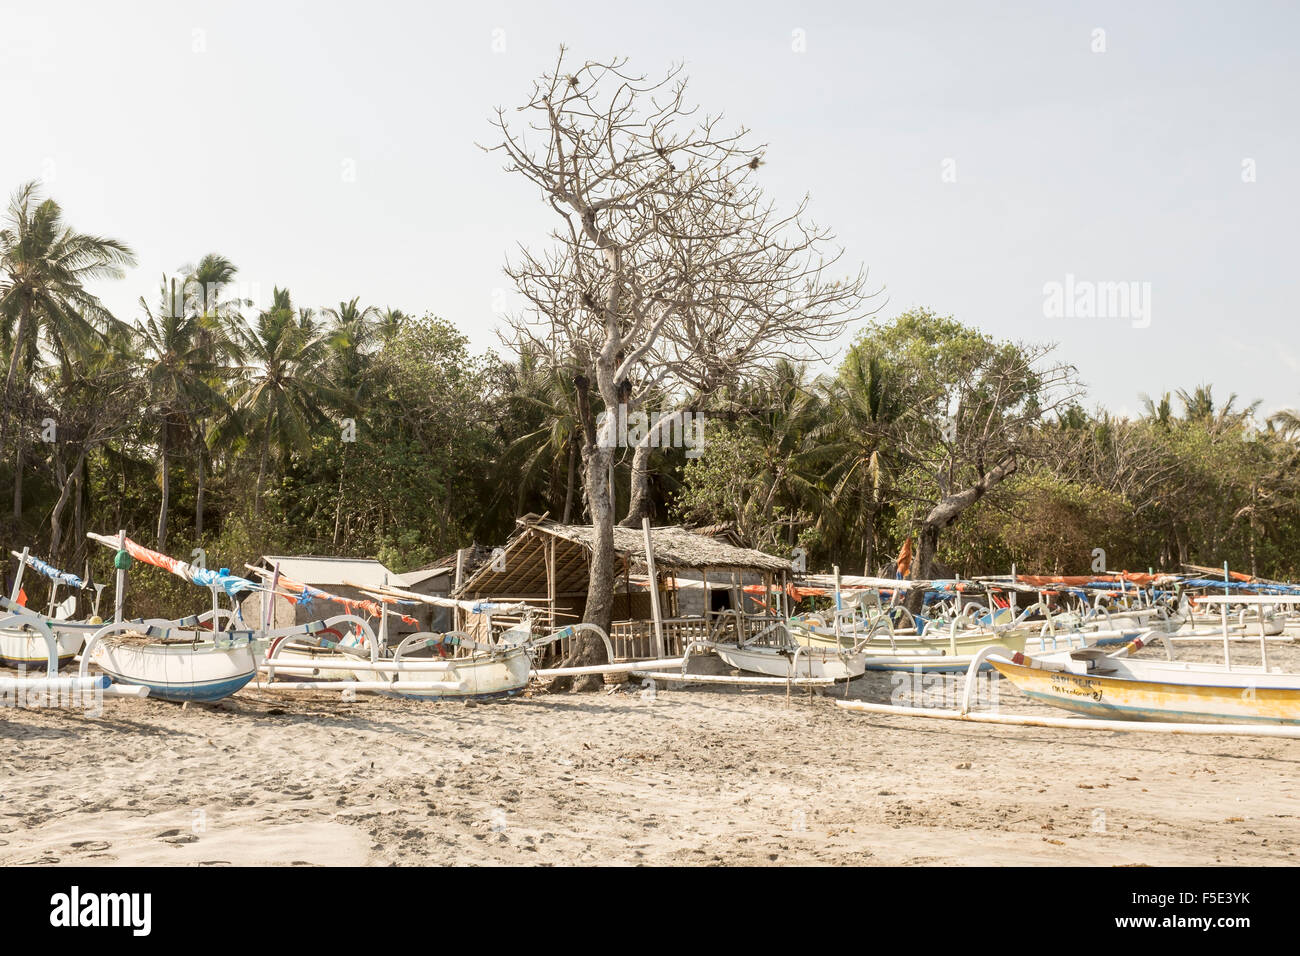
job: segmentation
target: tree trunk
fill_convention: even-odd
[[[57,564],[60,559],[60,551],[62,543],[62,515],[78,484],[77,480],[88,450],[83,449],[70,473],[66,468],[61,457],[56,450],[54,457],[56,478],[60,485],[60,495],[51,513],[50,521],[51,529],[50,562]]]
[[[589,450],[590,457],[587,469],[587,483],[595,539],[590,564],[587,600],[583,621],[600,627],[608,632],[612,616],[613,594],[618,572],[617,559],[614,548],[614,515],[608,479],[608,462],[611,456],[608,449],[594,448]],[[597,642],[600,656],[604,658],[604,647]]]
[[[571,434],[569,440],[568,472],[565,501],[563,513],[563,524],[571,524],[572,510],[574,496],[576,472],[576,463],[578,446],[576,436]]]
[[[74,501],[74,537],[76,544],[73,551],[73,565],[79,564],[84,551],[85,533],[85,517],[87,498],[87,480],[85,459],[83,456],[74,479],[76,483],[76,489]]]
[[[640,444],[635,448],[631,467],[628,515],[619,523],[621,527],[641,528],[643,517],[650,517],[652,509],[649,478],[649,463],[652,450],[650,446]]]
[[[1250,572],[1252,578],[1257,578],[1256,529],[1256,520],[1258,496],[1258,482],[1252,482],[1251,491],[1251,508],[1249,522],[1249,548]]]
[[[255,487],[254,506],[254,516],[261,516],[261,501],[269,451],[270,437],[268,432],[263,441],[261,449],[258,474]]]
[[[23,504],[23,470],[25,463],[25,454],[26,446],[20,435],[15,443],[14,487],[13,498],[13,518],[16,531],[21,523]]]
[[[170,468],[167,429],[167,425],[164,421],[161,430],[159,444],[161,471],[161,501],[157,527],[157,535],[158,547],[160,551],[165,551],[166,547],[168,510],[170,502]]]
[[[25,340],[27,336],[30,323],[31,305],[29,295],[23,295],[18,323],[12,342],[12,350],[4,389],[5,403],[3,422],[0,426],[0,449],[9,430],[11,411],[14,406],[13,395],[13,388]]]
[[[1014,456],[1000,463],[983,475],[976,483],[960,492],[946,496],[930,511],[923,523],[919,534],[918,551],[911,573],[911,580],[930,580],[941,530],[956,522],[962,513],[974,504],[990,490],[1015,473],[1019,464]],[[920,612],[925,593],[920,589],[915,589],[909,593],[907,601],[908,610],[915,614]]]
[[[616,425],[615,416],[607,416],[602,431],[606,440],[602,442],[590,409],[586,379],[579,377],[576,381],[579,410],[583,425],[584,486],[594,528],[594,540],[589,566],[589,582],[583,623],[593,624],[608,632],[612,617],[614,589],[618,570],[613,538],[614,516],[609,474],[612,461],[612,433]],[[596,635],[584,631],[575,642],[571,653],[560,666],[589,666],[608,662],[604,644]],[[568,690],[570,686],[577,690],[595,690],[604,685],[600,675],[584,675],[574,682],[572,678],[559,677],[549,686],[552,691]]]
[[[333,539],[333,545],[335,549],[339,548],[341,537],[341,526],[347,457],[347,445],[345,444],[341,454],[340,471],[336,501],[336,508]]]
[[[864,576],[873,576],[873,572],[875,543],[874,506],[868,512],[863,544],[864,556]]]
[[[201,541],[204,531],[205,489],[205,473],[204,450],[201,440],[196,450],[197,481],[196,493],[195,526],[196,538]]]

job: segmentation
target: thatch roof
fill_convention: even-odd
[[[554,544],[555,588],[557,594],[586,592],[588,565],[595,538],[595,528],[587,525],[567,525],[530,514],[518,520],[519,532],[506,546],[503,562],[489,561],[468,578],[458,594],[505,597],[547,593],[547,547]],[[791,561],[752,549],[736,547],[716,538],[673,526],[650,529],[656,569],[662,572],[690,570],[747,571],[778,574],[791,571]],[[641,529],[614,527],[614,549],[625,569],[643,570],[646,566],[644,535]]]
[[[733,525],[729,523],[720,523],[703,526],[691,527],[686,529],[694,533],[721,540],[738,547],[746,547],[746,543]]]

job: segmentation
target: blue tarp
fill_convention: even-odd
[[[194,584],[205,587],[218,587],[231,597],[236,597],[240,592],[259,591],[266,589],[262,584],[253,582],[245,578],[229,573],[228,568],[217,571],[190,566],[190,579]]]
[[[85,582],[76,575],[62,571],[28,554],[25,562],[34,570],[54,580],[80,590],[86,587]]]

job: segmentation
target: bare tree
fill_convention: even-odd
[[[915,477],[913,506],[920,506],[918,546],[910,577],[920,580],[931,578],[941,532],[956,522],[968,509],[1017,472],[1037,426],[1049,414],[1072,403],[1081,392],[1073,366],[1050,361],[1053,346],[996,341],[983,334],[924,310],[915,310],[900,316],[890,328],[878,329],[860,345],[892,365],[913,396],[906,411],[891,429],[897,447]],[[919,608],[920,591],[909,602]]]
[[[626,60],[589,61],[566,73],[563,48],[553,69],[540,78],[523,107],[524,128],[516,128],[501,109],[494,120],[502,139],[492,149],[507,156],[506,170],[532,182],[561,221],[551,235],[555,243],[541,251],[523,249],[505,269],[529,305],[526,315],[513,319],[506,338],[517,347],[531,345],[559,367],[575,367],[581,425],[585,496],[596,532],[585,620],[608,627],[617,570],[613,548],[614,506],[609,478],[615,448],[633,443],[633,491],[629,518],[639,521],[647,506],[649,455],[665,434],[682,425],[686,412],[737,376],[777,358],[796,356],[836,337],[848,322],[866,313],[865,274],[862,270],[833,281],[825,278],[843,256],[830,233],[806,220],[807,198],[790,213],[779,213],[757,184],[763,148],[747,144],[748,130],[724,131],[720,116],[699,116],[687,103],[680,65],[656,83],[626,71]],[[619,428],[655,395],[672,403],[631,443]],[[599,660],[600,643],[588,642],[570,660]],[[607,414],[597,417],[592,401],[597,395]]]

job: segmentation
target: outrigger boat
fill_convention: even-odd
[[[116,538],[89,533],[88,537],[117,551],[118,599],[114,622],[95,630],[81,656],[80,674],[86,678],[92,663],[118,683],[147,687],[150,697],[179,702],[221,700],[245,686],[254,677],[269,635],[264,631],[228,629],[228,625],[239,618],[233,595],[260,588],[258,584],[222,571],[211,571],[145,548],[120,533]],[[127,564],[122,555],[162,568],[190,582],[212,590],[212,610],[178,621],[123,621],[121,601]],[[224,611],[218,607],[218,594],[230,596],[233,611]]]
[[[745,622],[750,619],[734,611],[719,617],[719,625],[729,617],[733,619],[736,637],[732,642],[713,639],[693,641],[685,652],[688,659],[695,650],[710,650],[729,666],[748,673],[785,680],[824,682],[847,681],[863,676],[866,668],[866,655],[856,648],[837,645],[825,646],[811,646],[800,643],[796,636],[794,625],[787,619],[764,617],[757,618],[762,630],[755,634],[746,634]]]
[[[371,658],[371,647],[378,640],[372,626],[349,627],[345,632],[333,626],[307,635],[285,636],[274,640],[269,644],[266,658],[271,664],[270,678],[274,678],[278,667],[280,677],[286,680],[321,681],[350,681],[355,679],[353,664]],[[271,603],[277,595],[290,597],[300,603],[317,599],[339,604],[350,614],[357,615],[361,612],[380,618],[391,612],[381,603],[344,597],[320,590],[282,575],[277,564],[272,571],[251,564],[246,567],[262,576],[267,592],[266,600]],[[263,628],[269,628],[272,615],[269,603],[263,610]]]
[[[10,552],[18,561],[18,568],[10,595],[0,600],[0,662],[0,666],[31,670],[55,670],[73,661],[86,639],[103,623],[93,616],[86,622],[68,620],[55,614],[58,587],[65,585],[79,591],[89,587],[80,577],[52,566],[32,555],[25,547],[22,552]],[[28,568],[51,579],[51,589],[49,613],[44,614],[19,604],[23,574]],[[96,585],[95,614],[98,614],[98,600],[102,587]]]
[[[81,649],[87,637],[103,624],[68,622],[37,613],[14,603],[11,599],[0,597],[0,666],[29,670],[45,670],[51,673],[72,662]]]
[[[1109,653],[1099,648],[1063,651],[1030,658],[1019,652],[1005,658],[991,649],[987,657],[996,669],[1026,695],[1072,711],[1095,717],[1196,723],[1300,725],[1300,675],[1269,667],[1265,632],[1259,638],[1261,661],[1260,665],[1233,665],[1230,655],[1227,608],[1242,601],[1241,596],[1201,596],[1200,603],[1222,607],[1223,664],[1175,661],[1169,643],[1165,641],[1168,660],[1138,660],[1128,657],[1144,645],[1140,638],[1119,651]],[[1265,601],[1277,601],[1275,596],[1258,599],[1261,610]]]
[[[843,596],[837,587],[834,591],[837,609],[831,612],[829,627],[824,616],[814,614],[791,620],[789,629],[795,641],[810,648],[840,648],[865,655],[866,670],[932,673],[963,673],[982,650],[995,646],[1022,653],[1031,648],[1044,651],[1085,646],[1103,641],[1127,643],[1150,629],[1100,629],[1100,615],[1089,626],[1073,615],[1064,620],[1042,598],[1019,611],[1014,604],[1001,608],[994,603],[990,588],[987,604],[962,603],[964,581],[927,582],[885,581]],[[912,618],[899,603],[882,604],[880,597],[883,583],[891,585],[894,599],[914,586],[932,590],[953,589],[952,606],[944,617],[922,618],[918,624],[896,627],[898,612],[911,622]],[[983,661],[980,667],[989,672],[993,666]]]
[[[374,639],[367,641],[368,659],[356,650],[336,646],[310,660],[293,659],[293,645],[273,645],[262,666],[270,681],[267,689],[365,691],[426,700],[479,700],[510,697],[523,693],[532,675],[538,652],[545,645],[590,629],[601,637],[612,660],[612,648],[603,630],[587,624],[570,625],[543,636],[534,635],[531,615],[536,609],[526,603],[474,602],[424,595],[387,586],[373,590],[359,589],[370,602],[349,601],[380,613],[380,630]],[[463,631],[440,633],[421,631],[406,636],[388,655],[388,622],[395,613],[387,605],[416,603],[458,608],[486,615],[486,633],[492,635],[491,618],[492,613],[523,613],[523,622],[487,640],[478,640]],[[321,666],[328,663],[328,669],[346,674],[343,680],[313,680]],[[295,683],[279,683],[276,677],[296,679]]]
[[[408,636],[396,646],[390,664],[383,660],[375,666],[392,681],[388,692],[401,696],[428,699],[489,699],[515,696],[525,691],[542,648],[553,642],[568,639],[584,631],[592,631],[604,641],[609,661],[613,659],[612,648],[605,632],[594,625],[580,624],[562,627],[546,635],[534,635],[533,615],[537,609],[523,602],[466,601],[429,595],[388,587],[368,596],[455,608],[485,615],[484,634],[492,635],[491,616],[495,614],[522,614],[521,622],[482,642],[459,630],[446,633],[418,632]],[[442,680],[429,687],[419,687],[423,670],[437,668]]]

